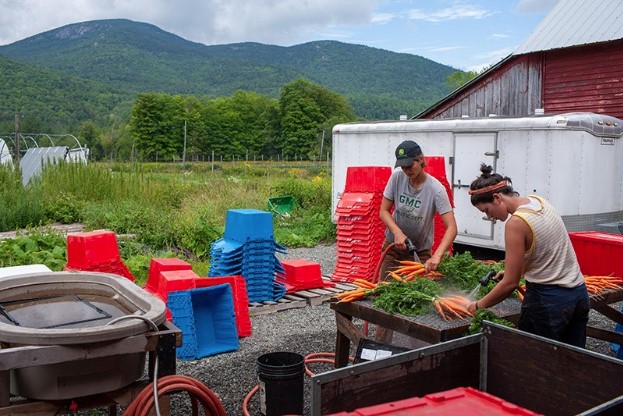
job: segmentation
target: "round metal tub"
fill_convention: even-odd
[[[89,272],[44,272],[1,277],[0,282],[0,341],[10,346],[31,345],[70,345],[107,343],[151,331],[150,325],[144,319],[159,325],[164,322],[166,315],[166,306],[163,301],[146,292],[129,280],[112,274]],[[143,375],[146,353],[121,354],[113,356],[47,365],[33,366],[11,370],[11,393],[28,398],[44,400],[59,400],[112,391],[130,384]],[[136,319],[123,319],[118,322],[109,324],[113,320],[125,316],[141,316]]]

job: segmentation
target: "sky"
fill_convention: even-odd
[[[123,18],[151,24],[188,40],[209,45],[243,42],[256,42],[273,45],[290,46],[317,40],[333,40],[422,56],[436,62],[467,71],[479,71],[511,54],[527,37],[559,0],[269,0],[65,0],[61,1],[39,0],[0,0],[0,45],[6,45],[40,33],[74,23],[93,20]]]

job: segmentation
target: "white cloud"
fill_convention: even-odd
[[[446,46],[444,47],[432,47],[428,49],[429,51],[434,52],[447,52],[459,50],[464,49],[466,48],[463,46]]]
[[[493,33],[495,34],[491,34],[491,38],[496,39],[506,39],[511,38],[511,36],[507,34],[497,33]]]
[[[408,17],[413,20],[423,20],[433,22],[438,22],[450,20],[477,19],[481,19],[494,14],[493,12],[474,6],[464,5],[466,6],[460,6],[449,8],[441,9],[434,11],[424,11],[420,9],[412,9],[408,11]]]
[[[379,24],[383,24],[387,23],[391,21],[395,18],[395,15],[391,13],[377,13],[372,16],[372,22],[375,23]]]
[[[0,45],[20,40],[38,33],[54,29],[67,24],[98,19],[123,18],[149,23],[190,40],[207,44],[217,44],[248,41],[285,45],[295,44],[304,39],[305,34],[317,32],[333,26],[366,25],[372,21],[375,0],[178,0],[174,2],[167,0],[68,0],[62,1],[36,0],[0,0]]]

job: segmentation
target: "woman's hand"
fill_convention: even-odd
[[[435,271],[441,261],[441,255],[437,255],[435,254],[425,262],[425,274],[431,271]]]
[[[478,305],[478,301],[470,302],[468,306],[467,304],[467,309],[470,313],[474,314],[478,309],[480,309]]]
[[[396,248],[402,250],[407,250],[406,241],[408,237],[401,231],[403,230],[399,230],[395,232],[394,233],[394,243]]]

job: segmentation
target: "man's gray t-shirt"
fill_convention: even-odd
[[[409,178],[400,170],[396,170],[392,174],[383,193],[384,197],[394,202],[394,211],[392,215],[396,223],[404,233],[413,243],[418,251],[431,248],[433,243],[434,216],[436,212],[444,214],[453,210],[445,188],[440,181],[428,174],[421,188],[417,189],[409,184]],[[394,237],[392,232],[387,229],[385,234],[388,241],[393,242]]]

